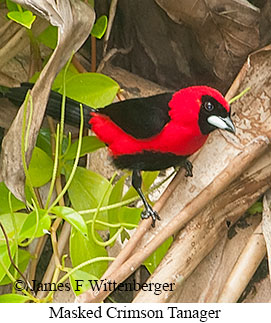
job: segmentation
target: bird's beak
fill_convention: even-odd
[[[221,129],[226,130],[232,133],[235,133],[236,131],[235,127],[230,117],[229,116],[225,118],[218,116],[212,115],[207,118],[208,123],[216,127]]]

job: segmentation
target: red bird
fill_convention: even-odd
[[[218,128],[235,133],[235,128],[230,116],[230,107],[223,96],[215,89],[205,86],[192,86],[173,93],[166,93],[143,98],[132,99],[110,104],[104,108],[96,109],[83,105],[84,111],[85,123],[108,147],[114,163],[119,169],[132,169],[132,184],[143,201],[145,209],[142,213],[142,218],[152,217],[152,225],[155,226],[155,220],[160,218],[147,201],[141,189],[142,180],[141,171],[152,171],[165,169],[174,166],[183,166],[186,170],[186,176],[192,176],[192,164],[186,158],[201,148],[212,131]],[[79,124],[80,117],[79,102],[67,98],[66,109],[66,122],[70,124]],[[47,106],[47,113],[59,119],[61,95],[52,91]],[[24,85],[20,88],[12,88],[4,95],[20,106],[30,85]]]

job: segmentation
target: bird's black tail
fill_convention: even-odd
[[[20,107],[24,101],[27,91],[33,87],[33,84],[27,83],[23,83],[20,87],[12,88],[0,87],[0,97],[5,97],[9,99],[15,106]],[[66,97],[65,122],[66,123],[73,126],[79,127],[81,118],[80,113],[80,102],[74,100]],[[61,114],[61,109],[62,95],[59,93],[51,90],[46,109],[46,114],[47,114],[57,120],[60,120]],[[82,104],[83,108],[84,119],[84,123],[85,127],[90,127],[88,122],[91,117],[90,113],[96,111],[96,110],[86,105]]]

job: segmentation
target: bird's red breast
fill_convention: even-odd
[[[201,147],[207,139],[207,135],[202,135],[200,132],[198,127],[187,127],[173,120],[168,123],[158,135],[147,139],[137,139],[126,133],[119,127],[109,119],[109,117],[94,113],[93,112],[90,122],[92,129],[99,139],[107,144],[111,153],[115,156],[127,154],[132,154],[139,153],[143,151],[154,151],[166,153],[170,152],[171,153],[184,156],[191,155]]]
[[[158,134],[149,138],[139,139],[128,134],[111,120],[108,116],[98,113],[92,112],[92,117],[89,122],[94,133],[104,142],[108,145],[111,153],[115,156],[127,154],[135,154],[144,151],[152,151],[166,153],[171,153],[184,156],[190,155],[197,151],[205,142],[208,136],[201,133],[198,123],[199,114],[201,103],[201,99],[203,95],[210,95],[225,107],[226,110],[229,111],[229,106],[221,94],[215,89],[205,86],[194,86],[188,88],[182,89],[175,93],[168,103],[170,120]],[[148,122],[152,122],[152,118],[150,114]]]

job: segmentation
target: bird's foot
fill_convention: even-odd
[[[141,217],[142,219],[146,219],[150,217],[152,218],[152,227],[155,227],[155,223],[157,219],[158,220],[160,221],[161,219],[157,212],[153,210],[151,206],[149,204],[148,207],[141,213]]]
[[[185,176],[186,177],[193,177],[193,172],[192,174],[193,167],[192,163],[188,160],[185,160],[184,164],[183,168],[184,167],[186,171]]]

